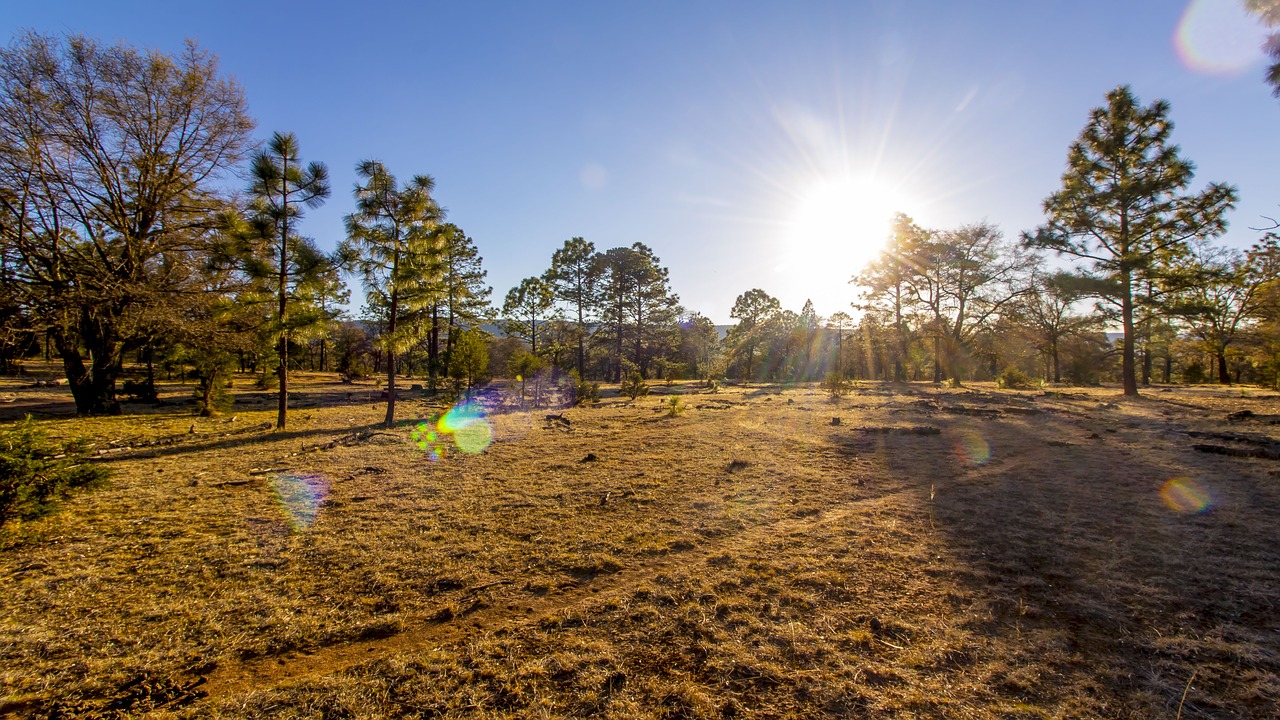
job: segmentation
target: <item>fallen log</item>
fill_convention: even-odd
[[[857,428],[859,432],[870,434],[918,435],[919,436],[938,435],[942,432],[939,428],[931,426],[865,426]]]
[[[1274,460],[1280,460],[1280,448],[1256,447],[1247,447],[1243,448],[1211,444],[1193,444],[1193,449],[1200,452],[1237,457],[1247,457]]]

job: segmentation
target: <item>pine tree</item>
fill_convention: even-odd
[[[246,241],[246,266],[252,274],[262,277],[273,276],[276,301],[276,309],[273,332],[277,335],[278,409],[276,429],[285,429],[287,420],[288,376],[288,353],[291,331],[313,323],[317,320],[308,313],[293,319],[289,312],[299,299],[297,291],[300,285],[319,281],[318,276],[332,269],[331,263],[315,246],[313,242],[297,233],[296,227],[302,216],[302,207],[318,208],[330,194],[327,168],[323,163],[313,162],[304,167],[299,155],[299,144],[293,133],[273,133],[266,149],[254,153],[251,163],[251,194],[249,232],[240,234]]]
[[[363,275],[369,305],[385,325],[380,339],[386,360],[388,403],[384,425],[394,427],[396,395],[397,354],[408,348],[421,333],[424,314],[430,309],[443,272],[439,234],[435,232],[444,213],[431,197],[435,181],[428,175],[417,175],[402,187],[381,162],[367,160],[357,164],[357,174],[364,182],[355,189],[356,211],[346,217],[347,236],[338,253],[345,265]]]
[[[479,254],[473,240],[454,224],[443,224],[440,231],[443,255],[442,259],[443,309],[445,316],[446,337],[443,364],[445,368],[453,368],[452,356],[457,347],[457,337],[463,328],[473,328],[485,320],[490,314],[489,298],[493,289],[484,284],[488,272],[481,267],[483,259]]]
[[[1194,164],[1179,157],[1179,148],[1168,141],[1174,124],[1168,119],[1169,104],[1161,99],[1144,108],[1126,85],[1107,93],[1107,106],[1094,109],[1079,139],[1070,148],[1062,189],[1044,201],[1047,224],[1023,236],[1024,244],[1087,261],[1093,278],[1111,286],[1101,297],[1119,308],[1123,329],[1122,368],[1124,395],[1138,395],[1135,367],[1134,295],[1140,280],[1158,258],[1184,253],[1188,239],[1218,235],[1226,228],[1225,215],[1237,199],[1234,187],[1214,182],[1197,195],[1185,192],[1194,177]]]
[[[930,235],[906,215],[899,213],[894,216],[887,249],[861,273],[850,281],[864,289],[856,308],[866,311],[883,314],[892,319],[885,322],[892,327],[894,337],[890,348],[894,382],[906,381],[905,361],[908,355],[909,331],[907,320],[913,294],[910,282],[918,271],[913,263],[920,253],[919,248],[930,243]]]
[[[581,378],[585,371],[585,351],[589,325],[593,322],[598,298],[601,265],[597,260],[594,244],[586,241],[581,237],[575,237],[568,240],[553,254],[552,265],[543,278],[552,286],[556,300],[567,304],[571,316],[576,319],[575,338],[577,346],[576,367]]]
[[[540,278],[532,277],[524,279],[506,295],[502,310],[504,318],[504,329],[507,333],[524,341],[530,346],[530,351],[534,356],[539,354],[538,341],[545,333],[547,320],[554,303],[554,299],[551,287]]]
[[[764,331],[769,321],[781,312],[781,306],[778,300],[759,289],[752,289],[738,296],[729,316],[740,321],[731,329],[726,339],[735,354],[741,358],[744,363],[742,377],[745,383],[754,379],[753,366],[759,346],[762,344]]]

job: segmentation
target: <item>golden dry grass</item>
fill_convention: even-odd
[[[1272,460],[1199,454],[1189,432],[1275,433],[1269,424],[1225,426],[1229,411],[1277,412],[1276,395],[1254,389],[1180,388],[1123,401],[1113,389],[1034,392],[867,385],[834,405],[816,388],[731,388],[715,395],[679,385],[686,411],[671,418],[663,395],[564,411],[571,427],[543,419],[547,411],[491,414],[495,442],[482,454],[449,453],[435,462],[411,441],[412,421],[441,410],[424,401],[402,401],[403,426],[392,434],[371,431],[383,412],[374,389],[303,376],[287,433],[260,429],[275,416],[270,400],[250,391],[222,418],[198,419],[181,405],[118,418],[48,417],[49,432],[130,447],[103,455],[116,474],[108,489],[75,498],[56,516],[7,530],[0,556],[0,713],[40,717],[772,717],[1143,718],[1182,718],[1275,717],[1280,711],[1280,499]],[[11,385],[0,389],[46,413],[66,409],[64,390]],[[1197,496],[1164,488],[1175,477],[1213,494],[1210,508],[1186,513]],[[937,434],[883,431],[935,427]]]

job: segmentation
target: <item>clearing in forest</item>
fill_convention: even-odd
[[[594,407],[529,411],[509,402],[441,429],[439,405],[417,398],[402,400],[397,430],[377,429],[384,409],[373,386],[345,385],[304,374],[295,381],[289,431],[272,433],[273,397],[239,388],[236,405],[219,418],[194,418],[186,406],[170,406],[115,418],[71,418],[65,388],[0,387],[8,420],[34,410],[51,435],[88,437],[114,474],[107,488],[76,496],[50,517],[5,529],[0,575],[0,717],[123,717],[1016,717],[1021,718],[1274,717],[1280,711],[1280,508],[1272,392],[1211,387],[1151,389],[1138,399],[1121,399],[1115,388],[1036,391],[865,384],[835,403],[816,387],[735,386],[712,394],[696,384],[675,384],[632,402],[611,392]]]

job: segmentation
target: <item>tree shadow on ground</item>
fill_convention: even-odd
[[[1182,718],[1277,716],[1280,695],[1280,490],[1257,461],[1200,457],[1153,432],[1143,445],[1084,439],[1088,425],[1063,435],[1072,426],[1053,414],[985,421],[929,415],[927,422],[943,431],[935,448],[935,438],[883,435],[849,451],[876,454],[889,473],[912,484],[954,559],[954,573],[980,603],[966,629],[985,638],[1005,657],[1009,671],[991,679],[999,692],[1018,697],[1045,699],[1076,714],[1114,716],[1120,703],[1120,714],[1173,716],[1187,691]]]

